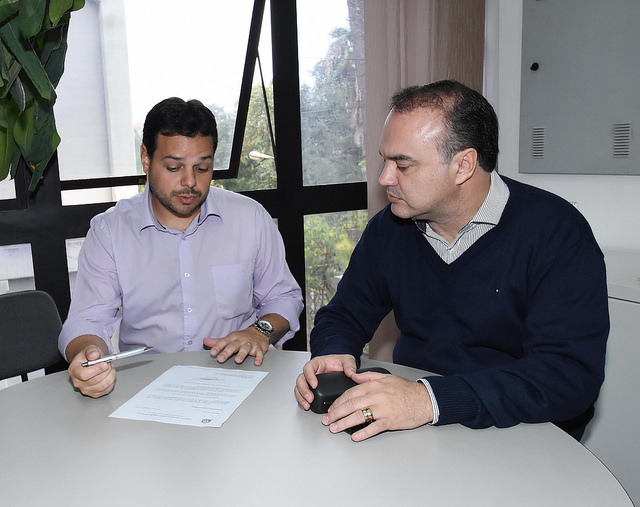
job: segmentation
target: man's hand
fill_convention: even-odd
[[[326,356],[319,356],[312,359],[303,367],[303,373],[298,376],[294,390],[295,397],[300,407],[305,410],[309,409],[313,400],[313,394],[310,389],[318,386],[317,374],[330,372],[343,371],[347,377],[352,377],[356,371],[356,362],[354,357],[350,355],[328,355]]]
[[[97,398],[105,395],[111,392],[115,385],[116,371],[110,363],[106,362],[99,363],[92,366],[84,367],[81,364],[86,361],[97,359],[103,356],[103,352],[96,345],[88,345],[81,349],[73,358],[68,369],[68,373],[74,386],[83,394],[93,398]]]
[[[211,348],[210,352],[211,356],[216,358],[219,363],[222,363],[235,354],[234,361],[238,364],[243,363],[247,356],[255,356],[254,365],[260,366],[269,347],[269,338],[252,326],[247,329],[233,332],[223,338],[218,339],[206,338],[202,341],[204,345]]]
[[[352,441],[361,441],[386,430],[412,429],[433,421],[433,409],[428,391],[422,382],[409,381],[396,376],[371,372],[360,374],[354,374],[351,378],[360,385],[347,390],[343,395],[336,399],[322,419],[323,424],[327,425],[332,433],[337,433],[346,429],[366,422],[363,410],[369,409],[374,419],[369,425],[353,433]]]
[[[255,356],[254,365],[259,366],[262,364],[264,357],[270,346],[268,337],[251,325],[246,329],[233,332],[223,338],[216,339],[212,338],[204,338],[203,345],[211,349],[210,355],[217,358],[219,363],[223,363],[233,355],[235,354],[235,362],[239,364],[243,363],[247,356]],[[274,329],[273,335],[275,343],[280,339],[289,331],[290,327],[289,322],[283,317],[278,314],[270,313],[260,317],[271,322]]]

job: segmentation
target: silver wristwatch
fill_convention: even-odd
[[[269,344],[274,344],[276,340],[274,340],[274,328],[272,324],[268,321],[263,319],[258,319],[252,326],[268,337],[269,341]]]

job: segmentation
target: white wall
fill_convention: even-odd
[[[486,82],[488,98],[492,101],[500,119],[500,147],[499,170],[501,174],[551,191],[573,203],[588,220],[601,247],[605,250],[629,250],[640,251],[640,231],[636,222],[640,216],[640,176],[568,175],[518,174],[521,52],[522,28],[522,0],[487,0],[487,39],[486,72],[489,76]],[[574,0],[578,9],[581,0]]]

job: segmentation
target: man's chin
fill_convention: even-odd
[[[181,218],[188,218],[193,216],[198,213],[200,208],[200,204],[196,205],[182,206],[177,207],[173,207],[172,212],[177,216]]]
[[[390,205],[391,212],[395,215],[400,218],[406,219],[411,218],[410,214],[406,206],[401,202],[392,202]]]

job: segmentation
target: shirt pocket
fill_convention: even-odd
[[[212,266],[212,273],[217,312],[220,317],[227,318],[233,318],[241,315],[250,313],[253,309],[252,305],[253,295],[253,273],[250,266],[243,264],[227,264],[227,265]]]

